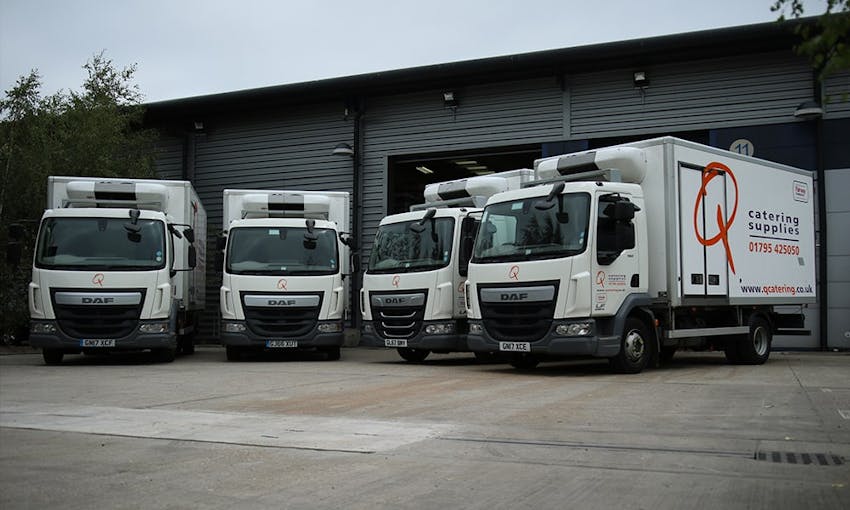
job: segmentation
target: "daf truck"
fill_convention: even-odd
[[[431,353],[468,352],[465,335],[467,331],[464,288],[469,260],[483,205],[488,197],[496,193],[519,188],[524,183],[532,180],[534,173],[531,169],[519,169],[495,174],[478,176],[427,185],[424,191],[425,203],[412,206],[410,212],[387,216],[380,222],[368,266],[364,275],[360,301],[362,318],[360,345],[376,347],[396,348],[401,358],[413,362],[421,362]],[[490,354],[478,353],[479,358],[490,359]]]
[[[185,181],[50,176],[47,183],[47,208],[42,217],[35,247],[31,282],[28,291],[30,318],[30,345],[41,348],[46,365],[60,364],[66,354],[151,349],[161,361],[172,362],[178,349],[186,354],[194,351],[193,339],[204,304],[206,213],[191,184]]]
[[[223,235],[218,246],[223,251],[223,274],[220,292],[221,322],[220,342],[225,346],[228,361],[237,361],[248,351],[316,350],[325,353],[328,360],[338,360],[344,340],[344,321],[349,316],[349,246],[353,244],[350,235],[350,201],[348,192],[225,189],[223,193]]]
[[[536,160],[534,186],[494,195],[487,202],[469,268],[466,292],[469,321],[468,345],[476,352],[506,352],[516,368],[533,368],[539,361],[578,356],[608,358],[616,371],[635,373],[683,348],[723,350],[730,363],[761,364],[768,359],[774,334],[803,332],[802,306],[816,302],[813,195],[813,180],[810,172],[670,137],[666,137]],[[790,313],[777,310],[778,305],[792,305]]]

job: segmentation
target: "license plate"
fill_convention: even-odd
[[[385,346],[388,347],[407,347],[407,340],[405,339],[385,339]]]
[[[266,348],[298,348],[298,342],[291,340],[270,340],[266,342]]]
[[[115,347],[115,339],[80,339],[80,346],[88,348],[94,348]]]
[[[531,352],[530,342],[499,342],[499,350],[506,352]]]

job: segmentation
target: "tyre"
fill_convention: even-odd
[[[752,316],[749,322],[750,331],[745,340],[738,343],[738,355],[741,363],[751,365],[757,365],[764,364],[768,359],[770,354],[772,341],[772,330],[768,321],[760,316]]]
[[[192,334],[181,337],[178,341],[178,351],[182,354],[189,355],[194,354],[195,351],[194,336],[195,335]]]
[[[61,363],[65,354],[61,351],[48,349],[43,349],[43,359],[46,365],[57,365]]]
[[[625,326],[621,340],[621,348],[619,353],[610,360],[612,368],[619,373],[628,373],[632,374],[639,373],[647,366],[651,352],[651,339],[646,326],[642,321],[634,317],[631,317],[626,320]]]
[[[477,361],[481,363],[491,363],[495,362],[499,360],[499,354],[495,352],[474,352],[474,355]]]
[[[334,346],[330,347],[324,347],[320,350],[325,353],[327,361],[335,361],[339,360],[341,356],[340,351],[340,346]]]
[[[238,347],[232,346],[226,346],[226,359],[229,361],[239,361],[241,358],[241,351]]]
[[[410,348],[398,348],[397,350],[399,355],[405,360],[409,362],[421,362],[425,360],[430,353],[430,351],[426,350]]]
[[[669,363],[673,358],[677,350],[677,346],[662,346],[660,353],[660,361],[663,363]]]
[[[165,363],[169,363],[174,361],[176,357],[177,348],[165,348],[163,349],[157,349],[153,351],[153,355],[158,362]]]
[[[724,352],[727,362],[734,365],[741,364],[741,358],[739,352],[739,345],[744,343],[748,340],[748,335],[730,335],[725,338],[724,347]]]
[[[512,356],[509,362],[511,366],[517,369],[522,370],[530,370],[535,368],[539,364],[540,360],[532,354],[517,354]]]

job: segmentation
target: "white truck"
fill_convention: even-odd
[[[490,195],[519,187],[533,179],[533,169],[520,169],[427,185],[424,191],[425,204],[413,205],[410,212],[387,216],[380,222],[367,270],[364,275],[360,301],[362,320],[360,346],[396,348],[403,359],[413,362],[423,361],[430,353],[468,352],[465,335],[467,330],[464,285],[473,242],[481,215],[481,208]],[[478,357],[490,358],[488,354],[480,353]]]
[[[193,339],[199,316],[204,307],[206,213],[191,184],[185,181],[50,176],[48,180],[47,208],[42,217],[35,249],[31,283],[28,292],[30,315],[30,345],[42,349],[45,364],[59,364],[65,354],[151,349],[161,361],[173,362],[177,349],[187,354],[194,351]]]
[[[239,360],[245,351],[314,349],[325,353],[328,360],[338,360],[344,340],[344,320],[349,316],[349,247],[352,243],[349,230],[350,216],[350,200],[348,192],[330,192],[226,189],[223,193],[223,233],[218,248],[224,249],[222,285],[220,291],[221,324],[220,341],[226,348],[226,356],[229,361]]]
[[[801,306],[816,302],[812,173],[698,144],[667,137],[537,160],[535,186],[495,195],[487,202],[471,260],[466,291],[470,329],[466,340],[474,352],[507,352],[516,368],[533,368],[541,360],[578,356],[608,358],[616,371],[635,374],[654,361],[670,358],[677,348],[722,349],[731,363],[762,364],[768,359],[775,332],[800,333],[803,326],[803,313],[778,313],[777,305]]]

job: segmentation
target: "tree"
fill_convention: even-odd
[[[41,77],[36,69],[21,77],[0,102],[0,232],[0,241],[5,247],[9,223],[20,223],[25,227],[24,252],[32,248],[38,221],[46,201],[46,180],[48,175],[78,175],[112,177],[153,177],[155,131],[142,128],[143,115],[142,96],[132,80],[136,65],[118,69],[102,53],[94,55],[83,67],[87,74],[80,91],[60,92],[47,97],[41,96]],[[5,339],[27,322],[26,287],[30,277],[30,267],[13,268],[3,264],[0,279],[0,326]]]
[[[797,25],[796,31],[803,41],[796,48],[799,53],[808,57],[821,82],[828,76],[837,72],[850,69],[850,0],[827,0],[827,9],[814,23]],[[779,21],[784,21],[788,10],[792,18],[799,19],[804,13],[803,0],[776,0],[772,6],[771,11],[780,13]]]

